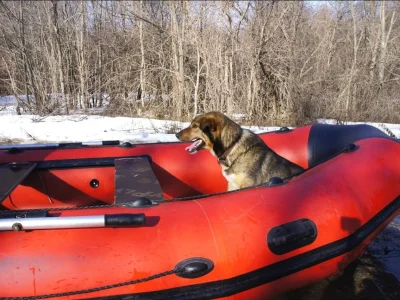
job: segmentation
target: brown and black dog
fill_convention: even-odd
[[[193,154],[200,150],[205,149],[209,150],[213,155],[217,157],[222,168],[222,172],[228,182],[228,191],[239,189],[267,182],[272,177],[276,177],[285,178],[299,173],[304,170],[297,165],[285,159],[270,149],[258,135],[247,129],[244,129],[238,124],[223,114],[218,112],[211,112],[197,116],[191,123],[190,126],[180,131],[176,136],[180,141],[194,141],[186,150]]]

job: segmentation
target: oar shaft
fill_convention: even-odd
[[[105,227],[105,221],[104,216],[88,216],[86,217],[53,217],[18,219],[0,219],[0,230],[19,230],[14,226],[21,226],[20,230],[46,229],[65,228],[76,228],[99,227]]]
[[[78,228],[107,227],[114,227],[137,226],[143,225],[145,222],[145,214],[116,214],[114,215],[105,215],[83,216],[61,217],[44,217],[22,218],[14,218],[0,219],[0,231],[12,231],[46,229]]]
[[[110,146],[117,145],[121,144],[119,140],[112,140],[108,141],[96,141],[76,142],[54,143],[48,143],[26,144],[12,144],[0,145],[0,149],[5,150],[13,148],[16,149],[35,149],[58,148],[70,148],[77,147],[77,148],[85,146]]]

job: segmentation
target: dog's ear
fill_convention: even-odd
[[[200,128],[203,132],[207,134],[211,134],[215,132],[217,128],[216,127],[217,125],[215,120],[211,118],[203,118],[200,122]]]

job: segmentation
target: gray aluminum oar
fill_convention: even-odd
[[[76,148],[94,146],[107,146],[120,145],[120,141],[118,140],[111,140],[107,141],[97,141],[75,142],[53,143],[48,143],[26,144],[10,144],[0,145],[0,150],[19,149],[31,150],[34,149],[54,149],[61,148],[59,149],[68,148]]]
[[[30,216],[26,214],[22,216],[14,213],[16,217],[13,217],[13,213],[11,212],[0,216],[0,231],[19,231],[26,230],[49,229],[76,228],[112,227],[125,227],[140,226],[145,224],[146,218],[145,214],[111,214],[87,216],[53,217],[55,216],[44,216],[40,214]]]

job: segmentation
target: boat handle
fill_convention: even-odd
[[[271,251],[275,254],[281,255],[294,250],[308,245],[314,242],[317,236],[317,228],[314,222],[308,219],[305,218],[297,220],[291,222],[280,225],[273,228],[268,232],[267,239],[267,243]]]

